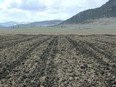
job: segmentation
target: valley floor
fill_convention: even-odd
[[[20,34],[18,35],[5,35],[0,36],[0,87],[116,87],[116,35],[24,35]]]
[[[50,27],[28,27],[20,28],[22,27],[18,28],[0,28],[0,35],[13,34],[13,35],[17,34],[21,34],[34,35],[42,34],[53,35],[59,35],[63,34],[61,35],[74,34],[83,35],[98,34],[111,34],[116,35],[116,26],[111,26],[107,25],[109,26],[104,25],[106,26],[101,25],[103,26],[99,25],[100,26],[96,25],[92,25],[88,24],[84,25],[78,25],[74,24],[73,26],[73,24],[71,25],[56,26]]]

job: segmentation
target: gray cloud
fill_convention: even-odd
[[[15,1],[14,1],[10,4],[9,8],[15,8],[29,11],[41,11],[46,10],[47,6],[46,8],[46,5],[38,0],[22,0],[20,4],[19,4]]]
[[[19,21],[25,21],[29,22],[30,21],[40,21],[45,20],[60,19],[64,20],[69,18],[74,15],[80,12],[81,11],[92,8],[100,7],[103,4],[109,0],[4,0],[1,2],[0,0],[0,21],[12,21],[10,20]]]

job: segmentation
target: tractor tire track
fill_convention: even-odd
[[[96,50],[89,45],[89,46],[85,43],[86,42],[78,41],[78,43],[70,38],[70,37],[66,37],[68,41],[73,45],[74,48],[76,48],[77,51],[79,51],[81,55],[82,54],[82,55],[85,54],[86,55],[86,57],[91,57],[94,58],[97,62],[98,63],[104,67],[99,66],[99,70],[102,75],[105,72],[105,69],[106,71],[108,70],[110,74],[111,73],[113,76],[116,76],[116,68],[110,65],[108,62],[105,62],[105,61],[104,62],[102,58],[100,58],[101,57],[94,53],[93,50]],[[87,47],[84,46],[87,46],[93,49],[93,50],[90,49],[87,49]],[[111,83],[110,81],[108,81],[109,82],[108,85],[110,85]],[[113,82],[115,82],[115,80],[113,79]],[[101,67],[101,70],[100,70]],[[104,69],[102,70],[102,69]],[[104,71],[103,70],[104,70]]]
[[[84,43],[90,47],[94,50],[101,54],[102,55],[110,61],[112,61],[113,64],[115,60],[116,61],[115,59],[116,57],[111,50],[107,49],[109,48],[107,47],[106,46],[106,45],[105,46],[104,48],[104,45],[105,44],[106,44],[106,43],[104,43],[103,44],[102,46],[101,42],[97,41],[96,43],[96,40],[94,40],[90,41],[85,39],[86,40],[78,39],[80,40],[75,40],[80,42],[83,43]],[[109,46],[110,48],[114,48],[110,46]],[[107,45],[108,46],[109,44]]]
[[[48,46],[41,56],[40,55],[40,59],[39,59],[36,67],[33,71],[33,73],[32,71],[28,77],[28,79],[32,79],[33,78],[36,83],[35,84],[31,84],[30,82],[30,86],[31,85],[34,87],[42,87],[40,86],[47,87],[54,87],[54,86],[56,87],[57,83],[58,84],[56,75],[57,73],[56,74],[56,69],[53,59],[54,61],[55,56],[57,52],[56,50],[57,50],[58,37],[56,36],[57,37],[53,37],[52,41],[48,44]],[[41,78],[44,78],[44,81],[41,81]]]
[[[93,43],[85,41],[85,43],[93,49],[97,51],[99,53],[103,55],[111,61],[114,62],[116,57],[116,56],[114,56],[111,52],[107,51],[108,50],[100,46],[98,46]],[[83,43],[84,43],[84,42],[83,41]],[[116,67],[115,66],[115,68],[116,68]]]
[[[10,42],[4,43],[0,45],[0,49],[8,48],[8,47],[17,45],[18,44],[22,42],[24,42],[32,40],[38,38],[38,36],[32,36],[34,37],[29,38],[31,37],[27,37],[23,39],[15,40]]]
[[[3,80],[3,84],[1,83],[2,87],[5,83],[6,85],[7,83],[8,87],[22,87],[26,85],[28,87],[32,87],[36,86],[39,80],[38,78],[38,80],[35,78],[39,77],[33,74],[38,73],[38,70],[37,72],[33,72],[36,68],[38,66],[37,64],[39,60],[40,62],[40,57],[46,49],[47,48],[49,43],[53,40],[53,36],[51,39],[39,45],[31,54],[31,55],[28,56],[29,58],[18,66],[11,71],[7,77],[10,77],[6,79],[2,79],[1,82],[2,82]],[[33,79],[32,77],[33,75]]]
[[[10,65],[11,62],[16,60],[18,56],[19,56],[29,49],[31,46],[32,45],[35,43],[47,38],[52,37],[50,36],[42,36],[38,35],[38,38],[34,38],[34,39],[28,41],[22,42],[18,44],[4,49],[0,49],[0,68],[5,65],[9,63]]]
[[[58,44],[58,38],[55,38],[55,42],[54,40],[53,45],[51,50],[51,54],[49,54],[49,63],[47,64],[45,76],[46,76],[45,80],[44,87],[58,87],[58,82],[59,78],[57,76],[57,69],[55,64],[54,61],[56,55],[58,50],[57,46]]]
[[[31,36],[32,35],[9,35],[7,36],[0,36],[0,42],[3,43],[1,42],[6,42],[14,40],[18,40],[18,39]]]
[[[95,41],[107,44],[113,46],[115,46],[116,44],[116,42],[112,42],[112,43],[107,41],[95,40]]]
[[[0,72],[0,80],[6,78],[7,78],[7,76],[12,70],[23,62],[28,58],[27,55],[28,57],[31,53],[31,52],[35,51],[33,50],[37,48],[36,47],[50,39],[51,38],[47,38],[47,39],[42,40],[36,43],[32,44],[30,48],[18,57],[17,60],[14,61],[10,64],[3,67]]]
[[[115,52],[116,54],[115,41],[116,37],[111,35],[105,35],[107,36],[101,35],[49,35],[32,35],[27,36],[19,35],[19,39],[14,39],[13,38],[13,37],[4,37],[4,35],[2,41],[3,39],[4,47],[6,44],[6,47],[0,49],[0,87],[115,87],[116,85],[116,57]],[[37,37],[35,36],[39,37],[28,41],[24,41],[24,40],[32,37]],[[17,40],[18,41],[16,45],[14,44]],[[24,42],[21,42],[18,40],[22,40]],[[16,38],[17,34],[16,37],[15,36],[14,34],[14,38]],[[12,39],[12,40],[8,40],[8,39]],[[10,44],[11,42],[11,46],[10,48]]]

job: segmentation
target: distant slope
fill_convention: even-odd
[[[0,26],[3,27],[7,27],[14,26],[18,24],[19,23],[11,21],[9,22],[0,23]]]
[[[12,22],[14,21],[0,23],[0,27],[27,27],[40,26],[52,26],[60,24],[60,23],[64,21],[60,20],[50,20],[48,21],[41,21],[28,23],[24,22],[25,23],[21,22]]]
[[[20,24],[13,27],[27,27],[40,26],[52,26],[60,24],[60,23],[64,21],[61,20],[51,20],[47,21],[44,21],[34,22],[26,24]]]
[[[0,23],[0,27],[9,27],[16,26],[20,24],[27,24],[27,22],[20,22],[11,21],[7,22],[2,22]]]
[[[76,23],[74,24],[83,23],[88,23],[93,21],[91,20],[103,18],[107,18],[116,17],[116,0],[109,0],[108,2],[100,7],[95,9],[91,9],[81,12],[69,19],[63,22],[62,24],[71,24]]]

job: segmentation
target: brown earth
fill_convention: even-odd
[[[24,35],[21,34],[17,35],[5,35],[0,36],[0,87],[116,87],[116,35],[107,35],[109,34],[101,35]]]
[[[12,35],[19,34],[34,35],[42,34],[51,35],[59,35],[64,34],[62,35],[73,34],[83,35],[98,34],[109,34],[116,35],[116,29],[94,29],[92,24],[92,26],[88,25],[84,25],[86,26],[84,28],[83,25],[79,25],[77,28],[77,24],[75,28],[74,26],[74,29],[71,29],[69,26],[69,29],[61,29],[63,28],[59,29],[23,29],[25,30],[21,29],[23,30],[17,29],[0,29],[0,35],[6,35],[11,34]],[[106,25],[105,28],[107,28]],[[69,25],[72,26],[74,25]]]

